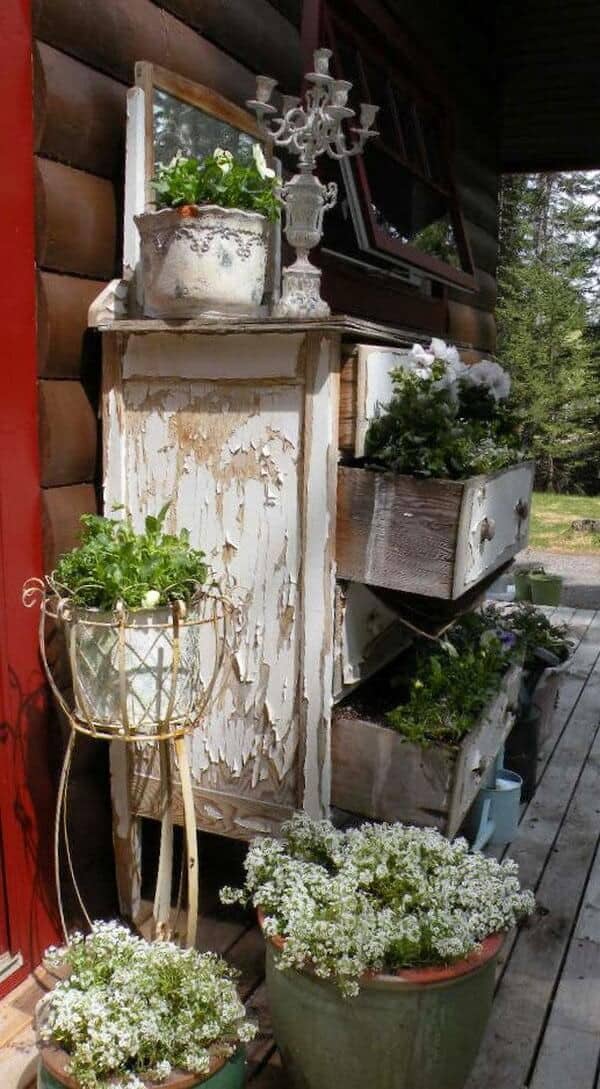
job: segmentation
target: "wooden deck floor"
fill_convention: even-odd
[[[536,891],[538,912],[528,925],[507,940],[502,957],[492,1018],[467,1089],[600,1089],[600,733],[600,611],[554,609],[555,618],[567,622],[577,647],[563,678],[551,733],[540,759],[540,781],[533,799],[523,813],[518,836],[506,853],[518,861],[523,883]],[[249,1089],[289,1089],[272,1038],[264,978],[264,947],[261,935],[249,918],[234,919],[216,904],[215,891],[218,879],[213,871],[204,902],[213,904],[199,924],[198,947],[220,952],[240,971],[243,998],[260,1025],[259,1036],[249,1049]],[[17,1083],[1,1076],[12,1051],[20,1045],[18,1035],[0,1057],[0,1084],[3,1089],[16,1089]]]

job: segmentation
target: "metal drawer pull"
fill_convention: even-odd
[[[524,499],[520,498],[517,502],[514,509],[519,519],[526,519],[529,514],[529,505]]]
[[[480,538],[482,542],[490,541],[494,538],[496,531],[496,524],[494,519],[486,517],[480,522]]]

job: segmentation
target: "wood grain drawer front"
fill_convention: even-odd
[[[491,477],[474,478],[466,484],[458,536],[454,586],[454,597],[459,596],[496,568],[505,563],[526,546],[528,539],[532,490],[535,466],[533,462],[527,462],[502,471]]]
[[[340,424],[339,428],[340,450],[357,458],[364,455],[365,439],[370,420],[376,415],[379,407],[388,403],[393,393],[392,372],[402,366],[409,353],[408,348],[397,348],[360,344],[356,344],[348,347],[342,362],[340,404]]]

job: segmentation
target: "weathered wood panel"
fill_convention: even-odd
[[[40,41],[36,46],[34,54],[34,96],[35,152],[99,175],[114,177],[122,174],[124,155],[125,100],[126,88],[121,84],[84,64]]]
[[[265,72],[279,80],[284,89],[293,92],[299,90],[302,76],[300,38],[299,30],[265,0],[253,0],[251,5],[245,0],[203,0],[202,5],[195,0],[161,0],[160,5],[257,72]]]
[[[52,161],[38,158],[36,162],[36,253],[38,265],[46,268],[109,280],[117,271],[117,215],[114,187],[109,181]]]
[[[448,321],[447,336],[449,341],[470,346],[491,353],[495,352],[496,342],[496,323],[493,314],[488,311],[460,302],[449,300],[447,305],[448,311]]]
[[[479,476],[466,481],[458,531],[453,596],[458,597],[478,583],[486,574],[503,565],[526,546],[528,538],[535,463],[530,461],[514,465],[489,476]]]
[[[421,746],[407,741],[394,730],[363,718],[348,716],[342,706],[334,715],[332,730],[332,803],[341,809],[379,820],[404,822],[437,827],[451,837],[457,833],[480,787],[482,781],[512,726],[522,667],[516,664],[510,668],[499,691],[474,727],[456,749],[440,745]]]
[[[75,378],[81,374],[83,342],[87,327],[87,317],[89,306],[106,285],[104,281],[45,272],[38,273],[37,286],[38,375],[45,378]]]
[[[191,79],[197,80],[241,104],[255,91],[255,78],[250,72],[168,12],[161,9],[149,0],[98,0],[93,4],[73,4],[72,0],[35,0],[33,17],[35,36],[127,84],[134,83],[134,63],[140,59],[152,61]]]
[[[472,292],[465,292],[452,286],[448,288],[448,299],[479,309],[494,311],[497,299],[497,282],[495,276],[488,272],[475,268],[474,275],[477,290]]]
[[[41,468],[41,481],[43,486],[54,486],[76,484],[93,480],[96,466],[97,425],[93,409],[79,381],[64,381],[44,380],[39,383],[39,433]]]
[[[71,486],[42,489],[42,516],[44,559],[44,570],[49,573],[54,567],[58,558],[62,553],[71,549],[79,543],[80,521],[81,514],[97,512],[97,503],[95,489],[90,483]]]
[[[338,473],[337,545],[338,576],[367,584],[384,585],[394,589],[446,598],[451,597],[457,533],[464,486],[458,482],[440,482],[340,466]]]

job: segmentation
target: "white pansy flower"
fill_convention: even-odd
[[[156,607],[159,603],[161,595],[159,591],[150,589],[143,595],[141,604],[143,608],[151,609]]]
[[[467,368],[463,377],[469,384],[477,386],[485,386],[489,391],[496,401],[503,400],[509,396],[511,385],[511,380],[508,374],[498,363],[488,360],[483,360]]]
[[[433,364],[435,360],[435,356],[431,351],[427,351],[422,345],[415,343],[412,348],[408,360],[403,365],[404,369],[408,369],[418,377],[424,379],[430,378]]]
[[[275,171],[267,166],[266,160],[262,148],[259,144],[255,143],[253,146],[252,152],[255,164],[259,174],[264,179],[275,178]]]
[[[221,170],[225,174],[231,170],[233,162],[233,155],[230,151],[219,148],[216,148],[213,153],[213,157]]]

